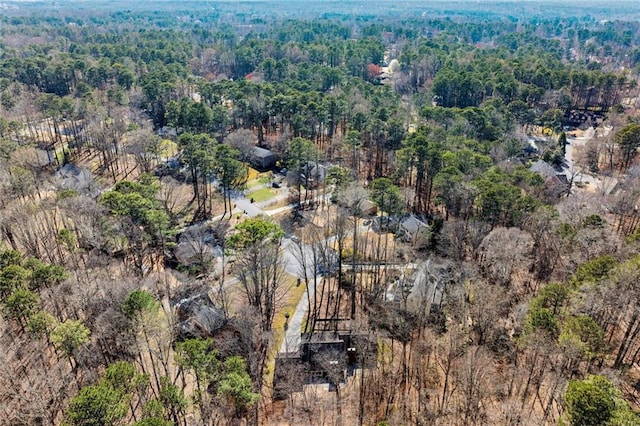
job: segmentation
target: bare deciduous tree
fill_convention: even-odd
[[[247,162],[250,160],[252,151],[255,145],[255,136],[251,130],[245,129],[239,129],[229,134],[224,138],[224,142],[239,151],[243,162]]]
[[[511,283],[513,278],[513,274],[523,271],[528,271],[532,262],[532,251],[534,246],[534,242],[530,234],[517,228],[500,228],[495,229],[484,238],[479,249],[480,254],[478,259],[483,272],[487,278],[500,285],[507,285]]]
[[[457,410],[456,417],[460,418],[463,425],[478,425],[487,423],[488,409],[489,402],[493,399],[492,380],[494,373],[492,370],[493,360],[491,356],[483,347],[475,346],[467,348],[465,354],[456,367],[455,377],[454,381],[456,390],[455,395],[457,404]]]

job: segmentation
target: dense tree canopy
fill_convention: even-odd
[[[544,4],[412,2],[402,5],[356,1],[338,3],[304,2],[150,3],[107,2],[90,9],[72,0],[67,7],[8,1],[0,18],[0,293],[5,348],[0,356],[0,414],[10,424],[118,425],[319,423],[335,424],[636,424],[637,386],[640,351],[640,283],[638,189],[640,32],[636,4]],[[328,381],[332,392],[316,392],[302,382]],[[264,166],[255,171],[257,146],[269,150]]]

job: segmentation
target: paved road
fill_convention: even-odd
[[[306,271],[306,277],[309,281],[307,288],[307,293],[303,295],[290,318],[284,338],[280,348],[280,353],[290,353],[298,351],[301,340],[301,335],[303,323],[309,307],[309,294],[311,298],[315,297],[315,282],[321,280],[322,276],[316,276],[315,280],[313,279],[315,272],[313,269],[313,256],[310,246],[290,238],[285,238],[282,243],[284,268],[287,273],[302,280],[305,280],[305,269]]]
[[[311,248],[309,245],[297,242],[290,238],[284,238],[282,242],[283,255],[283,259],[285,266],[285,271],[290,275],[304,279],[305,277],[305,268],[306,270],[306,277],[310,279],[314,275],[313,266],[313,258]]]
[[[588,141],[594,137],[595,131],[593,128],[588,128],[584,133],[582,137],[574,138],[567,137],[568,144],[566,145],[565,154],[565,165],[563,168],[568,177],[569,172],[575,168],[574,159],[574,148],[585,145],[587,141]]]
[[[312,255],[310,246],[294,241],[290,238],[284,238],[282,244],[283,260],[285,272],[304,281],[306,267],[306,276],[309,280],[307,292],[300,300],[289,320],[287,330],[280,349],[281,353],[298,352],[301,339],[302,328],[309,306],[309,294],[312,299],[315,295],[315,283],[320,281],[323,277],[317,276],[313,279],[315,272],[313,268]],[[288,205],[272,210],[262,210],[269,205],[287,199],[290,194],[285,190],[279,193],[276,197],[263,202],[253,203],[245,196],[244,192],[238,192],[231,197],[235,207],[231,214],[244,213],[250,217],[264,215],[271,216],[292,210],[293,206]],[[224,289],[239,283],[235,277],[225,277]],[[209,219],[210,222],[221,220],[223,216],[219,216]]]
[[[289,320],[289,324],[279,352],[282,353],[298,352],[301,339],[302,325],[309,307],[309,299],[306,294],[310,295],[312,301],[315,296],[315,285],[321,283],[322,276],[317,274],[314,281],[313,259],[311,247],[303,243],[297,242],[289,238],[283,239],[283,256],[285,263],[285,270],[292,275],[304,279],[304,268],[306,267],[306,275],[309,279],[307,293],[302,297],[297,306],[295,311]],[[359,233],[367,232],[371,227],[362,225],[357,228]],[[366,264],[358,264],[357,267],[365,269],[374,267],[376,265]],[[337,237],[333,236],[326,239],[325,242],[330,245]],[[410,268],[415,267],[414,262],[404,265]],[[379,265],[383,268],[393,265]],[[348,263],[342,266],[348,268]]]
[[[233,201],[236,207],[232,213],[236,213],[243,212],[251,217],[255,217],[264,214],[264,211],[255,203],[251,203],[251,201],[247,199],[243,196],[243,197],[235,199]]]
[[[281,353],[294,353],[298,351],[300,346],[301,340],[302,327],[309,307],[309,301],[307,294],[311,295],[312,299],[315,295],[315,284],[312,278],[308,284],[307,293],[301,299],[296,308],[295,312],[291,315],[285,335],[279,351]],[[318,283],[323,279],[319,275],[316,279]]]

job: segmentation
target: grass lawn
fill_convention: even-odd
[[[284,326],[286,318],[285,313],[293,316],[297,306],[302,297],[306,297],[305,293],[306,287],[303,281],[300,286],[296,286],[297,280],[294,276],[287,275],[287,280],[286,285],[290,288],[285,296],[283,305],[274,316],[272,329],[273,331],[273,344],[269,351],[268,359],[266,365],[265,383],[271,385],[273,381],[273,376],[275,365],[275,358],[281,347],[284,337]]]
[[[272,172],[259,173],[253,169],[249,168],[248,174],[248,178],[246,186],[249,189],[253,188],[257,186],[262,186],[271,182],[272,176]]]
[[[281,298],[278,309],[274,316],[272,324],[273,338],[267,357],[264,379],[264,388],[269,389],[272,385],[275,366],[275,360],[284,339],[284,326],[286,318],[284,313],[288,313],[291,317],[295,312],[296,308],[301,299],[306,296],[306,287],[303,281],[299,287],[297,284],[297,279],[293,276],[284,273],[283,279],[283,289],[287,289],[286,293]],[[240,283],[236,283],[233,287],[228,289],[228,296],[232,307],[230,314],[235,316],[238,312],[234,309],[245,303],[245,297]]]
[[[246,186],[246,188],[250,190],[256,187],[258,187],[262,185],[259,181],[258,179],[253,179],[255,180],[247,181]]]
[[[275,344],[275,352],[277,353],[282,343],[284,335],[285,313],[289,313],[290,316],[293,316],[297,306],[302,297],[306,297],[305,293],[306,287],[303,281],[300,286],[296,286],[297,280],[295,277],[287,275],[287,285],[289,286],[289,290],[285,297],[284,304],[274,316],[273,324],[273,328],[275,336],[274,342]]]
[[[256,202],[260,202],[268,200],[274,197],[276,194],[272,189],[268,188],[261,188],[254,191],[252,191],[246,194],[246,198],[251,198]]]
[[[270,178],[266,177],[261,177],[247,182],[246,185],[247,188],[250,189],[261,186],[263,186],[270,183]]]
[[[270,204],[267,206],[263,207],[263,210],[268,211],[277,209],[283,207],[287,206],[289,204],[287,200],[285,199],[284,199],[277,202]]]

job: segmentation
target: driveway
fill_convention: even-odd
[[[301,336],[304,320],[309,307],[309,300],[308,295],[315,296],[315,282],[319,283],[322,277],[318,276],[316,280],[312,279],[309,281],[306,294],[301,299],[298,304],[294,313],[290,316],[288,326],[280,348],[279,353],[294,353],[299,351],[301,340]]]
[[[233,200],[236,207],[232,213],[238,213],[242,212],[246,214],[251,217],[255,217],[264,214],[264,211],[255,203],[250,203],[252,202],[243,196]]]

